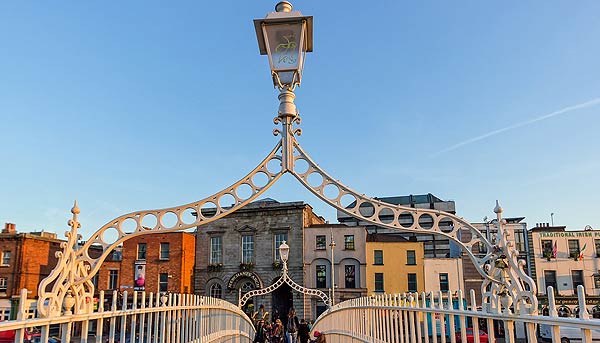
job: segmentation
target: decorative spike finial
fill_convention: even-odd
[[[496,205],[494,209],[494,213],[499,214],[503,212],[503,208],[500,205],[498,200],[496,200]]]
[[[71,212],[72,213],[76,215],[80,213],[80,210],[77,203],[77,200],[74,201],[74,206],[72,207]]]

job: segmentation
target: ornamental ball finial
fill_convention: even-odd
[[[80,212],[80,210],[77,204],[77,200],[74,201],[74,206],[72,207],[71,212],[73,214],[79,214]]]
[[[498,214],[503,212],[503,208],[500,205],[498,200],[496,200],[496,205],[494,209],[494,213]]]
[[[292,4],[290,2],[286,1],[280,1],[275,7],[276,12],[291,12],[293,8]]]

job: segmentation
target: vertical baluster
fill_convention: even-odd
[[[451,313],[448,317],[448,328],[449,336],[451,343],[456,343],[455,318],[455,317],[454,313]],[[449,291],[448,290],[448,295],[447,299],[448,303],[448,309],[452,311],[453,309],[454,311],[454,300],[453,293]]]
[[[421,300],[422,318],[423,338],[423,342],[425,343],[429,343],[429,329],[428,325],[429,321],[428,317],[429,318],[433,315],[426,311],[427,306],[426,303],[426,293],[422,291],[421,296]]]
[[[486,320],[488,333],[487,331],[489,341],[492,342],[496,341],[495,339],[495,335],[494,320],[491,318],[487,317]],[[492,312],[492,308],[494,304],[492,302],[488,297],[487,299],[487,303],[484,301],[482,301],[482,313],[488,313]]]
[[[577,291],[579,307],[579,320],[584,321],[589,321],[589,315],[586,308],[585,290],[583,285],[577,285]],[[582,341],[585,343],[592,343],[592,331],[588,328],[582,328]]]
[[[158,314],[158,318],[155,319],[156,325],[155,327],[157,328],[156,333],[157,337],[161,343],[165,343],[167,336],[166,328],[167,326],[167,315],[166,317],[168,303],[167,305],[168,298],[166,294],[161,295],[157,292],[157,305],[159,308],[159,312],[155,312]],[[160,324],[160,332],[158,329],[159,322]]]
[[[147,343],[145,339],[145,330],[144,330],[147,324],[145,311],[143,312],[138,315],[139,319],[138,342],[136,343]],[[140,305],[142,310],[146,310],[146,294],[145,290],[141,292],[141,301]]]
[[[459,315],[459,331],[461,335],[461,342],[466,342],[466,318],[464,314],[460,314],[462,315]],[[463,295],[463,291],[459,289],[457,292],[457,296],[458,306],[457,306],[459,313],[464,313],[467,309],[465,305],[465,300]]]
[[[477,316],[473,316],[472,319],[472,325],[474,336],[474,343],[480,343],[479,326],[479,317]],[[475,292],[472,288],[470,291],[470,299],[471,311],[476,313],[477,309],[476,300],[476,296]],[[465,340],[464,335],[463,337],[461,334],[461,338],[463,338],[463,343]]]
[[[421,329],[421,325],[423,313],[420,306],[419,301],[419,295],[416,291],[414,295],[415,306],[416,310],[415,309],[414,313],[416,325],[417,343],[418,341],[420,343],[423,342]]]
[[[446,325],[446,321],[445,323],[446,318],[444,313],[440,313],[440,333],[441,341],[442,343],[446,343],[446,331],[447,333]],[[439,298],[439,302],[438,305],[439,309],[444,309],[444,305],[443,300],[442,293],[440,290],[438,293]]]
[[[437,343],[438,341],[437,334],[437,330],[439,318],[437,317],[441,317],[441,314],[438,315],[438,312],[435,312],[436,307],[435,300],[433,294],[433,292],[430,292],[430,298],[429,307],[435,311],[431,313],[431,325],[432,337],[433,343]]]
[[[385,326],[385,341],[390,343],[391,339],[391,330],[390,332],[392,318],[391,317],[391,310],[387,308],[391,307],[390,295],[386,294],[385,297],[385,303],[386,309],[384,314]]]
[[[408,302],[408,306],[409,308],[408,313],[409,317],[410,337],[410,341],[411,343],[415,343],[417,342],[416,338],[415,321],[414,317],[415,311],[411,308],[413,308],[413,299],[414,301],[413,295],[409,293]]]
[[[126,336],[126,323],[127,317],[126,313],[128,306],[128,292],[124,290],[123,295],[121,312],[120,317],[121,315],[120,337],[119,339],[120,343],[121,343],[125,342]]]
[[[401,334],[401,328],[402,316],[401,312],[399,298],[399,297],[398,293],[394,294],[394,301],[396,309],[395,312],[395,317],[396,319],[394,327],[395,334],[396,338],[394,342],[395,343],[399,343],[403,342],[403,338]]]
[[[101,343],[103,334],[104,319],[105,318],[101,317],[97,319],[96,338],[96,343]],[[104,291],[100,291],[99,296],[98,311],[96,312],[100,313],[103,313],[105,309],[104,308]],[[47,342],[47,338],[46,340],[42,340],[41,342]]]
[[[152,338],[152,331],[153,323],[154,311],[150,311],[147,313],[146,330],[145,337],[145,341],[139,342],[142,343],[150,343]],[[148,298],[148,308],[154,308],[153,303],[154,298],[153,297],[153,292],[150,292]]]
[[[132,303],[131,308],[132,306],[133,313],[131,317],[131,321],[130,340],[131,343],[135,342],[136,335],[137,319],[137,301],[138,291],[134,291],[133,294]]]

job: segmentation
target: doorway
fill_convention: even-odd
[[[289,311],[293,306],[293,291],[291,287],[287,284],[283,284],[272,293],[272,313],[273,319],[280,318],[285,327],[287,323],[287,315]]]

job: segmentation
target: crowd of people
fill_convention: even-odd
[[[276,311],[269,321],[269,313],[265,311],[264,305],[260,305],[259,311],[253,313],[253,319],[255,323],[256,333],[253,343],[326,343],[325,335],[316,330],[313,334],[315,340],[310,340],[310,332],[312,328],[312,323],[307,322],[305,319],[299,320],[297,316],[294,308],[291,308],[287,316],[282,319]]]

